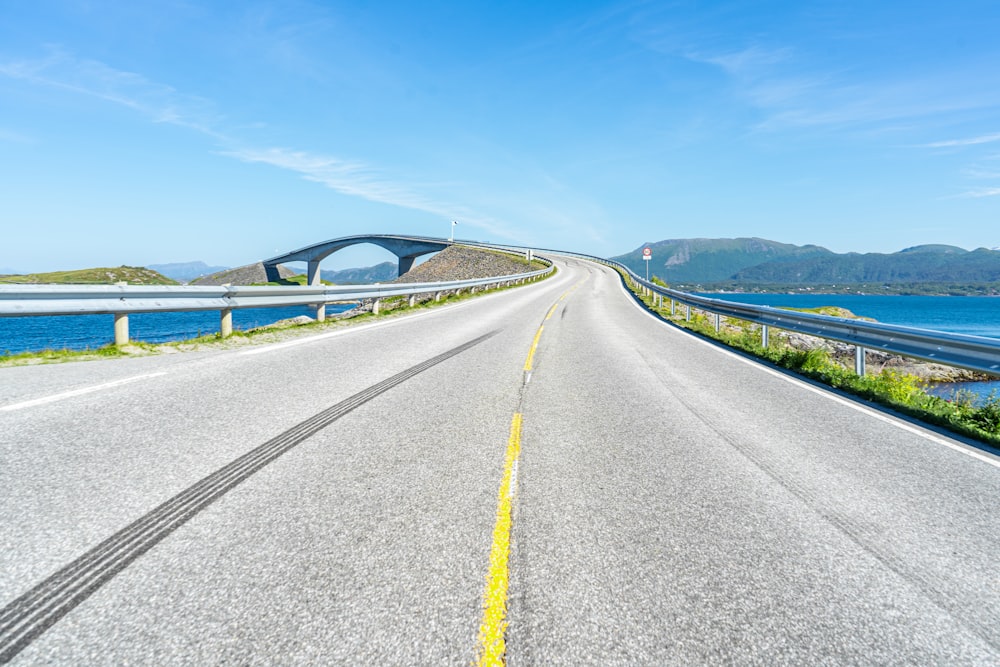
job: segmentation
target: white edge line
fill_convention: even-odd
[[[814,386],[798,378],[777,371],[764,365],[764,363],[749,359],[726,348],[723,343],[713,344],[695,335],[676,330],[676,325],[670,325],[639,304],[619,280],[619,286],[635,307],[655,321],[678,334],[685,335],[701,344],[712,348],[741,362],[842,405],[863,413],[869,416],[927,440],[944,446],[993,466],[1000,468],[1000,459],[996,456],[964,444],[944,439],[898,419],[841,397],[829,391]]]
[[[0,407],[0,412],[12,411],[46,404],[126,384],[142,380],[156,377],[168,374],[165,371],[141,375],[68,391],[48,396],[12,404]]]
[[[445,312],[474,303],[481,303],[485,300],[501,296],[507,293],[511,290],[502,290],[491,294],[487,294],[461,302],[432,309],[422,313],[402,314],[389,320],[362,325],[350,326],[336,331],[305,337],[283,342],[268,344],[237,352],[236,355],[252,355],[266,353],[347,334],[400,323]],[[545,282],[541,281],[524,287],[529,287]]]

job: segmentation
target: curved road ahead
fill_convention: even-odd
[[[663,324],[638,308],[610,269],[565,258],[556,277],[534,285],[358,328],[269,346],[114,361],[0,369],[0,659],[16,664],[466,664],[504,648],[508,664],[996,664],[1000,659],[1000,585],[998,577],[1000,470],[996,459],[738,357]]]

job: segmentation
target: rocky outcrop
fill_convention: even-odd
[[[525,259],[509,254],[465,246],[454,245],[442,250],[430,259],[393,281],[402,283],[468,280],[524,273],[534,270]]]
[[[992,380],[997,379],[984,373],[931,362],[924,361],[883,352],[878,350],[866,349],[865,361],[868,372],[878,373],[884,370],[891,370],[904,374],[912,375],[926,382],[958,382]],[[793,332],[782,332],[782,336],[790,346],[800,350],[822,349],[828,352],[831,359],[846,368],[853,369],[855,361],[855,346],[848,344]]]
[[[217,286],[226,284],[239,285],[263,284],[268,282],[266,272],[263,263],[256,263],[225,270],[195,279],[189,284],[196,285],[202,285]],[[280,278],[284,279],[298,274],[282,265],[277,266]]]

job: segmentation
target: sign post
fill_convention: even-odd
[[[646,263],[646,281],[649,282],[649,263],[652,255],[651,248],[647,247],[644,247],[642,253],[643,259]]]

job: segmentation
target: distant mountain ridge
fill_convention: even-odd
[[[335,284],[371,284],[391,281],[397,278],[398,266],[396,262],[388,261],[373,266],[343,269],[344,270],[320,270],[322,280],[327,280]]]
[[[836,253],[817,245],[796,246],[758,238],[730,239],[674,239],[645,244],[633,251],[615,258],[640,275],[646,275],[642,247],[650,247],[652,251],[650,273],[669,283],[716,283],[720,282],[785,284],[789,285],[871,283],[901,284],[920,283],[991,283],[1000,281],[1000,251],[983,248],[970,251],[954,246],[933,244],[910,247],[895,253]]]
[[[159,264],[152,264],[147,267],[148,268],[177,281],[185,282],[189,282],[197,278],[222,271],[230,268],[225,266],[211,266],[202,261],[193,261],[191,262],[186,262]]]

